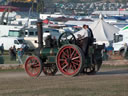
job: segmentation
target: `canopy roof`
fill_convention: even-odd
[[[95,39],[96,37],[96,41],[112,41],[114,36],[113,37],[114,33],[118,33],[119,31],[119,29],[110,24],[109,24],[106,22],[101,18],[100,19],[96,21],[92,24],[90,26],[91,30],[92,29],[94,36]]]

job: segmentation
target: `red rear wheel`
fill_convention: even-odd
[[[38,77],[40,74],[42,70],[42,63],[40,59],[38,57],[34,56],[31,56],[27,58],[25,64],[25,70],[29,76],[34,77]]]
[[[56,66],[56,64],[48,64],[43,66],[43,70],[42,70],[46,76],[54,76],[58,70]]]
[[[83,66],[82,64],[84,64],[84,56],[81,50],[78,46],[70,44],[66,45],[65,45],[61,47],[57,55],[57,59],[56,57],[57,61],[57,66],[59,70],[60,70],[62,74],[69,76],[74,76],[78,74],[78,72],[79,74]]]

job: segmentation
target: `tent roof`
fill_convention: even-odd
[[[110,24],[109,24],[102,19],[98,19],[100,20],[94,22],[94,23],[90,25],[91,30],[92,29],[94,35],[94,39],[95,37],[97,41],[112,41],[114,36],[113,37],[114,33],[118,33],[119,29]]]

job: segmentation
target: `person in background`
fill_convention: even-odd
[[[21,47],[25,53],[28,49],[28,47],[26,43],[23,43]]]
[[[24,53],[23,50],[23,48],[19,48],[21,49],[18,49],[17,53],[18,59],[19,64],[23,64],[22,58]]]
[[[16,51],[15,44],[12,49],[13,60],[17,61],[16,60]]]
[[[94,37],[93,33],[91,29],[87,24],[86,27],[87,25],[87,30],[90,34],[89,41],[90,45],[92,45],[94,41]]]
[[[4,44],[2,42],[1,46],[0,50],[1,48],[1,55],[5,54],[4,53]]]
[[[79,34],[77,34],[77,38],[78,37],[76,40],[77,44],[80,48],[82,48],[83,42],[84,41],[80,39],[83,37]]]
[[[55,36],[53,36],[52,45],[53,47],[57,47],[57,40]]]
[[[11,46],[9,49],[9,54],[11,62],[13,59],[13,48]]]
[[[49,48],[53,46],[52,44],[54,43],[52,43],[53,41],[53,40],[51,36],[52,35],[48,35],[45,40],[45,44],[47,44],[45,46]]]

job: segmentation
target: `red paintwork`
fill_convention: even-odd
[[[47,19],[46,19],[42,21],[43,23],[48,24],[54,24],[52,22]]]
[[[10,8],[9,12],[10,10],[10,12],[15,11],[19,11],[19,8],[11,6],[0,6],[0,12],[4,12],[5,10],[5,9],[9,9]],[[7,10],[7,11],[8,11],[9,10]]]
[[[68,76],[76,74],[79,70],[80,68],[80,62],[81,60],[78,50],[76,49],[72,46],[66,46],[64,47],[59,51],[57,59],[57,62],[59,70],[66,75],[70,75]],[[69,58],[71,61],[69,64],[67,58]]]
[[[33,56],[31,56],[28,58],[27,59],[25,63],[25,69],[29,76],[34,77],[39,75],[41,71],[41,67],[40,69],[41,65],[41,64],[38,58]]]

